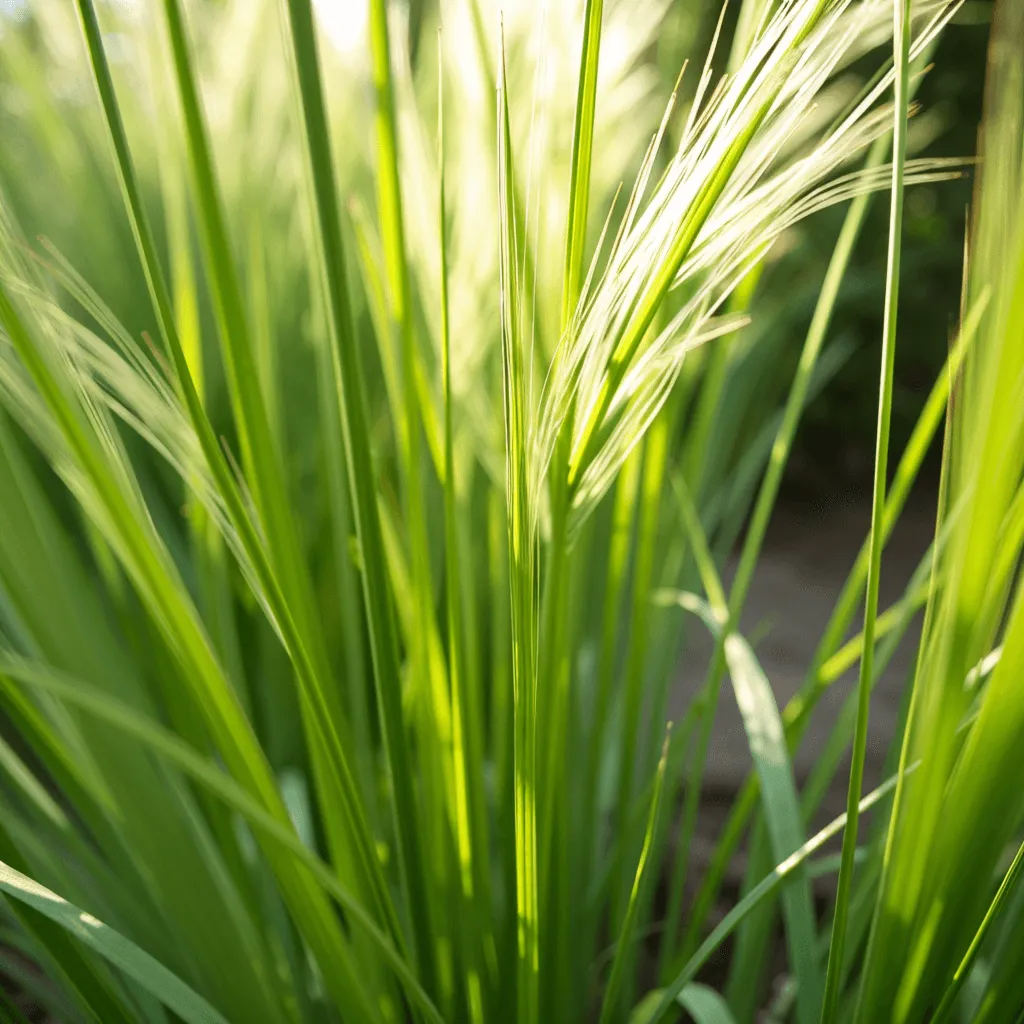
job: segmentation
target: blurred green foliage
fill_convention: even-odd
[[[957,297],[961,290],[967,211],[971,199],[972,175],[963,180],[913,188],[907,194],[892,436],[897,452],[905,443],[947,354],[956,328]],[[876,242],[886,234],[887,203],[876,199],[837,307],[832,334],[850,339],[852,355],[807,410],[797,442],[799,460],[807,468],[830,474],[843,469],[858,482],[870,479],[877,406],[879,354],[878,313],[884,294],[885,252]],[[918,152],[938,156],[973,156],[981,117],[988,24],[982,23],[954,24],[940,42],[934,64],[918,92],[921,113],[910,131],[927,144]],[[801,314],[794,326],[791,350],[794,360],[843,211],[827,211],[804,227],[797,255],[808,277],[800,290]],[[775,281],[783,289],[787,263],[781,264]],[[938,445],[932,460],[937,471]]]

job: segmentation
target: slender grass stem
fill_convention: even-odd
[[[499,195],[501,216],[501,283],[503,374],[506,450],[506,475],[512,636],[517,937],[517,986],[516,1019],[519,1024],[535,1024],[539,1019],[539,960],[537,726],[537,602],[536,551],[528,471],[529,435],[528,419],[529,401],[525,345],[522,335],[522,295],[519,285],[519,258],[515,206],[515,177],[508,106],[504,50],[498,98]]]
[[[568,741],[571,676],[568,596],[571,568],[568,546],[565,488],[552,488],[552,524],[543,602],[544,610],[544,628],[541,634],[542,667],[537,680],[545,685],[538,688],[538,719],[546,739],[538,769],[545,783],[539,799],[539,882],[547,911],[540,941],[545,950],[543,961],[554,969],[545,971],[545,980],[550,986],[546,996],[549,1005],[553,1007],[562,990],[563,962],[567,948],[568,907],[570,898],[570,883],[567,860],[569,852],[565,824],[568,813],[565,762]]]
[[[811,838],[750,891],[727,914],[676,975],[660,990],[659,997],[646,1020],[647,1024],[660,1024],[671,1011],[676,998],[710,957],[758,904],[772,894],[780,885],[803,865],[809,857],[846,828],[847,816],[845,812]],[[858,802],[858,812],[863,812],[874,806],[894,790],[897,781],[893,776]],[[916,763],[908,771],[917,769]]]
[[[540,832],[542,884],[555,906],[547,928],[547,942],[558,961],[548,973],[555,988],[551,997],[553,1013],[563,1013],[554,1000],[566,992],[565,979],[568,973],[570,881],[568,836],[556,836],[556,822],[565,819],[566,775],[563,769],[571,682],[567,596],[571,569],[568,547],[569,494],[565,483],[569,457],[572,415],[570,411],[556,447],[550,487],[551,526],[545,595],[545,622],[542,678],[546,681],[548,713],[541,716],[547,724],[548,741],[544,777],[550,781],[545,789]],[[580,295],[584,267],[589,205],[603,0],[586,0],[570,167],[560,330],[563,336],[558,352],[566,342]]]
[[[632,597],[625,640],[624,706],[622,720],[616,826],[625,833],[634,799],[634,779],[640,735],[640,723],[644,691],[650,600],[661,507],[660,497],[666,467],[673,417],[669,415],[679,407],[674,403],[664,411],[645,438],[638,514],[639,518],[634,555]],[[613,922],[621,921],[628,906],[630,883],[627,860],[634,855],[639,842],[628,836],[623,846],[623,862],[620,866],[620,891],[613,903]]]
[[[590,186],[603,5],[603,0],[587,0],[584,13],[584,24],[570,170],[569,203],[566,232],[566,244],[561,321],[561,328],[564,333],[572,318],[580,295],[583,272],[590,193]]]
[[[661,811],[663,786],[669,749],[670,736],[665,737],[657,770],[647,825],[622,926],[618,934],[615,954],[602,1006],[600,1024],[608,1024],[620,1016],[620,1002],[623,991],[627,965],[632,962],[631,954],[636,932],[638,911],[642,901],[643,888],[647,882],[646,869]]]
[[[434,627],[429,547],[423,488],[421,414],[417,383],[419,371],[407,256],[405,220],[399,170],[399,151],[387,5],[384,0],[371,0],[369,23],[370,46],[376,102],[377,181],[378,207],[391,314],[400,334],[404,437],[403,463],[404,481],[403,500],[406,526],[409,532],[410,559],[415,625],[410,646],[413,670],[426,698],[420,702],[427,725],[424,738],[433,737],[434,756],[428,757],[424,769],[432,774],[441,794],[450,789],[449,747],[441,735],[440,722],[445,720],[448,698],[442,677],[432,667],[427,640]],[[428,978],[436,975],[435,947],[428,885],[418,894],[424,905],[414,913],[421,961]]]
[[[456,804],[456,836],[463,907],[467,999],[471,1022],[483,1024],[484,1011],[481,945],[485,914],[483,908],[477,906],[477,883],[484,875],[476,861],[488,847],[481,839],[481,824],[473,821],[478,804],[471,794],[480,777],[480,768],[471,756],[468,731],[471,727],[467,689],[469,684],[461,628],[464,621],[460,577],[460,544],[457,513],[448,290],[447,236],[444,161],[443,79],[439,77],[438,124],[439,180],[438,199],[441,275],[442,386],[444,403],[444,483],[447,621],[452,714],[452,739]]]
[[[847,802],[847,825],[844,835],[822,1009],[822,1024],[833,1024],[839,1004],[847,921],[857,839],[859,806],[865,764],[879,587],[883,543],[889,438],[891,420],[902,231],[904,183],[907,139],[910,39],[910,0],[894,0],[895,97],[892,188],[887,265],[885,310],[882,341],[882,365],[873,487],[872,516],[863,631],[864,641],[858,684],[858,706]]]
[[[428,992],[434,990],[433,949],[428,922],[428,909],[414,781],[403,727],[397,645],[387,581],[387,573],[369,438],[367,405],[359,353],[355,341],[330,143],[310,0],[288,0],[288,12],[319,226],[318,240],[329,287],[328,320],[332,344],[334,379],[338,395],[356,525],[363,568],[362,577],[378,706],[384,734],[384,748],[394,795],[392,819],[398,844],[398,863],[412,925],[416,956]]]

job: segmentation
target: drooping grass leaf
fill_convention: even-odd
[[[178,738],[130,709],[76,682],[26,662],[2,660],[0,670],[24,684],[57,694],[96,717],[109,722],[116,728],[137,738],[160,755],[169,759],[245,817],[249,823],[309,869],[317,879],[317,883],[345,909],[384,955],[409,992],[410,997],[430,1020],[440,1021],[440,1016],[403,958],[375,923],[371,915],[338,881],[332,872],[301,841],[292,830],[281,825],[212,762],[196,752]]]
[[[0,861],[0,889],[10,898],[24,904],[58,925],[76,939],[93,950],[156,997],[188,1024],[228,1024],[226,1018],[162,965],[125,937],[59,896]]]

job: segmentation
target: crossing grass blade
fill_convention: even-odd
[[[82,910],[0,861],[0,891],[54,923],[130,977],[174,1012],[187,1024],[228,1024],[226,1018],[161,964],[129,940]],[[95,1012],[114,1012],[113,1021],[130,1019],[122,1012],[108,1004],[95,1006]]]
[[[303,844],[291,829],[281,825],[215,764],[174,735],[131,709],[93,690],[72,677],[63,677],[43,667],[24,661],[0,660],[0,671],[15,683],[57,695],[84,710],[90,715],[110,723],[116,729],[139,740],[149,749],[172,762],[243,816],[255,828],[266,835],[309,869],[325,892],[335,900],[383,954],[414,1002],[428,1019],[439,1022],[441,1017],[405,960],[375,923],[372,916],[338,880],[330,868]]]
[[[807,860],[830,840],[841,833],[846,823],[845,812],[817,833],[745,895],[725,916],[670,983],[662,989],[659,998],[650,1011],[649,1024],[657,1024],[665,1019],[678,995],[693,979],[712,954],[728,937],[757,905],[777,890],[792,873],[802,867]],[[884,799],[896,789],[897,777],[892,776],[865,796],[859,803],[859,812],[863,813]]]
[[[8,894],[14,918],[45,952],[44,961],[71,997],[73,1007],[100,1020],[108,1019],[117,1024],[127,1024],[131,1019],[131,1012],[110,976],[105,977],[72,937],[73,933],[63,922],[55,920],[34,907],[32,900],[19,898],[17,892],[32,888],[30,879],[11,864],[0,862],[0,885],[8,885],[2,891]],[[0,849],[7,860],[16,863],[22,860],[5,829],[0,826]]]
[[[932,1019],[937,1024],[941,1024],[950,1018],[958,996],[978,955],[981,946],[1018,880],[1024,861],[1024,844],[1015,855],[980,925],[950,983],[939,1002]]]

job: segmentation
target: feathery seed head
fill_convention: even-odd
[[[881,75],[844,117],[811,144],[793,148],[822,91],[866,35],[875,36],[891,19],[890,6],[881,0],[825,2],[821,0],[790,0],[765,25],[735,73],[723,79],[704,104],[710,77],[707,67],[679,143],[661,179],[649,190],[655,155],[665,136],[665,121],[649,149],[615,239],[598,275],[593,267],[576,312],[562,340],[543,392],[533,456],[534,494],[543,494],[542,481],[551,472],[566,473],[575,520],[580,520],[605,492],[625,459],[665,401],[688,351],[704,342],[735,330],[742,320],[718,315],[733,290],[787,228],[823,207],[886,184],[886,170],[838,175],[854,156],[888,128],[890,113],[878,104],[892,82],[892,72]],[[927,0],[914,10],[919,29],[913,48],[916,56],[956,10],[956,3]],[[952,174],[950,163],[931,161],[911,164],[908,180],[932,180]],[[553,466],[557,439],[568,432],[568,465]],[[664,310],[669,291],[680,295],[670,314]]]

